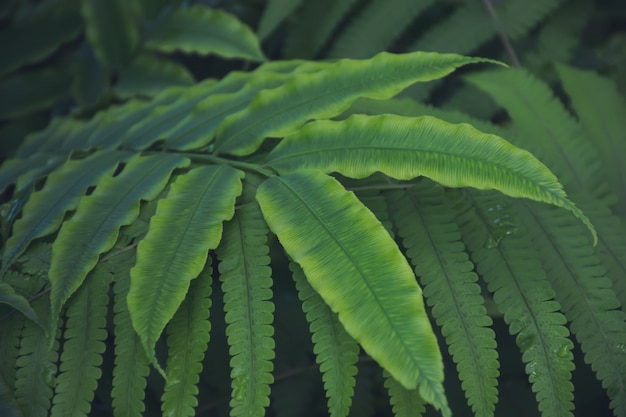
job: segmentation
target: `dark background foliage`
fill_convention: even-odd
[[[331,23],[322,19],[332,1],[300,0],[266,2],[261,0],[217,1],[148,0],[123,2],[118,16],[98,16],[114,26],[126,18],[130,35],[118,35],[134,41],[120,48],[116,57],[101,55],[108,49],[90,39],[81,20],[79,0],[5,0],[0,3],[0,56],[5,63],[0,66],[0,158],[8,159],[28,133],[45,127],[53,118],[64,114],[87,119],[99,110],[130,99],[146,99],[168,85],[189,85],[207,78],[221,78],[232,70],[253,68],[253,62],[179,51],[169,53],[145,47],[153,22],[161,14],[196,3],[225,10],[263,33],[263,51],[269,59],[298,58],[331,59],[343,57],[369,57],[381,50],[408,52],[423,44],[439,52],[456,52],[504,60],[512,65],[522,65],[549,82],[554,82],[553,61],[567,63],[583,69],[592,69],[615,80],[623,95],[626,91],[626,3],[622,0],[526,0],[528,10],[543,2],[546,10],[536,12],[526,20],[507,9],[515,0],[435,0],[397,26],[386,40],[381,40],[375,27],[363,31],[359,26],[373,7],[379,7],[380,25],[385,25],[385,15],[409,14],[411,0],[382,2],[373,0],[337,1],[347,6]],[[275,382],[272,387],[272,402],[268,416],[323,416],[326,412],[323,387],[313,354],[308,327],[290,279],[284,279],[288,262],[274,244],[276,335]],[[200,383],[198,416],[228,416],[230,393],[229,362],[219,284],[215,285],[212,312],[212,338]],[[495,414],[512,417],[539,415],[515,342],[497,311],[493,313],[501,361],[500,398]],[[481,118],[506,124],[507,118],[486,95],[463,83],[457,75],[442,83],[411,89],[404,94],[444,108],[461,110]],[[378,365],[362,353],[351,416],[392,416]],[[577,346],[574,377],[577,416],[610,416],[607,398]],[[490,29],[484,39],[472,31],[477,28],[468,23],[447,34],[450,43],[429,42],[429,37],[451,17],[472,2],[482,11],[482,25]],[[110,416],[111,349],[107,349],[101,382],[91,414],[95,416]],[[450,358],[446,356],[446,389],[457,415],[470,415]],[[154,371],[148,382],[145,415],[159,415],[162,380]],[[10,59],[21,59],[27,49],[43,51],[13,67]],[[46,35],[64,30],[63,39],[50,46]],[[276,24],[272,26],[266,11],[271,6],[278,9]],[[321,41],[311,46],[317,30],[326,32]],[[27,31],[18,23],[32,19]]]

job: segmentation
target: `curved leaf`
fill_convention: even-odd
[[[407,190],[386,192],[389,199],[389,206],[394,208],[392,216],[406,252],[423,287],[427,304],[433,307],[432,313],[446,341],[469,405],[477,416],[493,416],[498,397],[497,380],[499,373],[498,354],[496,350],[496,335],[491,328],[492,320],[487,314],[474,266],[467,256],[458,228],[454,221],[454,214],[446,200],[443,188],[424,180]]]
[[[16,117],[47,108],[51,106],[59,100],[69,97],[71,88],[72,78],[71,74],[67,71],[59,69],[43,69],[23,73],[19,73],[10,78],[4,79],[0,82],[0,96],[4,98],[0,102],[0,119]]]
[[[480,62],[497,62],[488,59],[465,57],[458,55],[417,52],[408,54],[393,54],[384,52],[368,60],[341,60],[316,73],[299,75],[281,87],[259,93],[248,108],[227,118],[219,128],[215,145],[218,152],[245,155],[254,152],[266,137],[282,137],[296,130],[310,119],[334,117],[344,111],[359,97],[382,99],[392,97],[413,83],[432,80],[446,75],[463,65]]]
[[[196,415],[193,408],[197,406],[198,384],[203,366],[202,362],[209,341],[211,325],[209,320],[209,313],[211,305],[211,288],[213,267],[208,262],[201,275],[190,283],[190,288],[187,296],[167,326],[168,359],[166,370],[167,380],[162,398],[162,410],[164,416],[173,417],[192,417]]]
[[[260,20],[258,29],[257,31],[259,38],[264,39],[270,35],[278,26],[295,11],[303,0],[269,0],[266,5]]]
[[[126,301],[130,283],[129,269],[135,262],[135,250],[125,252],[121,259],[117,258],[115,264],[120,270],[113,273],[115,282],[113,286],[114,298],[113,311],[115,355],[111,393],[113,412],[114,417],[141,417],[145,410],[144,398],[145,398],[146,379],[150,372],[149,366],[150,362],[145,353],[140,340],[133,328]]]
[[[187,68],[173,60],[161,58],[147,54],[138,55],[126,68],[119,72],[117,82],[114,88],[114,92],[118,97],[125,98],[135,96],[146,96],[150,97],[155,96],[165,88],[173,86],[190,86],[194,84],[194,78]]]
[[[60,359],[59,374],[55,388],[55,392],[50,417],[85,416],[89,415],[98,381],[102,375],[102,355],[105,350],[105,340],[108,335],[106,330],[109,296],[109,286],[113,276],[107,271],[103,271],[98,268],[88,278],[76,293],[67,309],[64,334],[63,352]]]
[[[233,217],[235,200],[241,192],[241,180],[243,173],[228,166],[222,165],[196,168],[178,177],[172,185],[168,195],[158,202],[156,213],[151,219],[148,233],[137,247],[137,263],[131,270],[131,284],[128,296],[128,308],[134,327],[151,362],[163,373],[156,360],[154,347],[166,324],[171,320],[187,293],[190,281],[198,276],[204,267],[209,250],[216,248],[222,237],[222,222]]]
[[[410,179],[423,175],[449,187],[463,187],[468,186],[480,189],[495,189],[510,196],[528,198],[556,205],[568,209],[587,226],[597,241],[596,231],[587,218],[567,197],[556,177],[538,160],[528,152],[517,148],[498,136],[483,133],[466,124],[455,125],[427,116],[412,118],[390,115],[372,116],[354,115],[344,121],[318,121],[310,123],[281,142],[267,157],[267,164],[281,173],[307,169],[320,170],[325,173],[336,172],[352,178],[365,178],[378,170],[396,179]]]
[[[324,386],[328,400],[328,409],[331,417],[347,417],[352,403],[356,381],[354,377],[357,373],[356,364],[359,358],[359,347],[355,340],[347,333],[337,316],[314,289],[309,284],[301,268],[293,262],[289,265],[298,291],[298,296],[302,303],[302,308],[306,316],[312,336],[316,358],[323,376]]]
[[[2,59],[0,63],[0,76],[8,73],[24,65],[39,61],[51,54],[64,43],[79,35],[82,27],[81,19],[76,8],[59,6],[59,4],[49,2],[52,6],[35,13],[14,20],[6,28],[0,32],[0,55]]]
[[[2,282],[0,284],[0,303],[5,304],[22,313],[26,317],[42,327],[45,330],[42,323],[37,314],[30,305],[28,301],[22,296],[16,293],[12,286],[6,283]]]
[[[100,177],[113,170],[119,161],[130,155],[124,152],[110,151],[112,152],[100,152],[81,160],[71,160],[49,175],[43,188],[39,191],[33,193],[24,207],[21,218],[15,221],[12,235],[7,242],[3,254],[2,276],[18,256],[23,252],[33,239],[52,233],[58,228],[66,211],[74,209],[77,205],[80,197],[89,186],[97,183]]]
[[[426,410],[424,400],[421,398],[417,389],[409,390],[405,388],[385,371],[384,374],[386,378],[384,384],[388,391],[390,398],[390,403],[395,417],[415,417],[422,416]]]
[[[443,365],[437,342],[424,308],[421,291],[416,282],[411,268],[388,233],[372,213],[352,193],[347,191],[333,178],[313,171],[269,178],[258,188],[257,199],[268,224],[292,259],[302,267],[310,284],[338,316],[348,333],[358,341],[370,355],[407,388],[419,387],[422,397],[449,416],[449,411],[443,389]]]
[[[130,158],[121,173],[116,176],[106,176],[100,180],[93,193],[82,198],[73,217],[63,224],[53,245],[49,277],[51,289],[50,294],[51,311],[52,317],[56,317],[67,300],[81,285],[87,275],[95,266],[100,255],[112,248],[118,237],[120,227],[133,223],[139,214],[139,200],[153,200],[167,184],[173,169],[187,166],[190,161],[180,156],[169,154],[157,154],[148,156]]]
[[[179,50],[188,53],[209,54],[213,53],[228,58],[240,58],[258,61],[265,60],[257,38],[253,31],[234,16],[221,10],[214,10],[203,6],[197,5],[185,9],[181,8],[168,15],[163,16],[150,27],[145,47],[164,52],[173,52]]]
[[[139,42],[139,31],[133,15],[133,2],[124,0],[112,0],[102,1],[82,0],[81,5],[81,13],[86,26],[85,30],[87,38],[99,60],[107,67],[116,69],[128,63],[134,54]]]
[[[231,416],[252,417],[263,417],[269,404],[270,385],[275,381],[272,375],[275,343],[273,336],[274,305],[272,301],[272,282],[267,236],[269,232],[256,203],[253,201],[242,206],[224,228],[224,236],[216,252],[220,261],[219,269],[224,299],[225,320],[227,324],[226,333],[228,338],[232,384],[231,407]]]
[[[511,202],[499,194],[473,191],[465,193],[468,203],[461,199],[455,203],[461,212],[458,221],[479,273],[487,284],[489,291],[494,293],[493,299],[509,327],[509,332],[516,336],[516,343],[520,350],[528,378],[536,395],[538,407],[544,416],[572,416],[574,394],[571,372],[574,368],[572,349],[574,345],[570,339],[565,317],[560,311],[561,305],[554,300],[555,292],[524,229],[518,231],[519,220],[511,208]],[[469,208],[469,203],[476,208],[476,212]],[[513,203],[523,204],[522,199]],[[583,225],[573,222],[582,229]]]

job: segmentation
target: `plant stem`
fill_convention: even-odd
[[[497,31],[506,53],[510,61],[512,66],[517,67],[521,67],[521,64],[515,51],[508,35],[504,29],[502,22],[499,18],[490,0],[481,0],[487,12],[492,20]]]

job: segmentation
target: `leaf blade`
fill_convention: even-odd
[[[346,330],[365,348],[367,352],[407,387],[414,388],[419,384],[422,396],[446,414],[449,412],[443,391],[443,367],[436,340],[424,309],[421,293],[410,267],[387,232],[370,211],[333,178],[311,171],[304,173],[294,173],[268,179],[258,188],[257,199],[270,229],[276,234],[289,255],[302,267],[311,285],[339,317]],[[393,279],[394,285],[387,285]]]
[[[179,177],[172,185],[167,197],[159,201],[155,215],[151,219],[148,234],[137,246],[137,263],[131,270],[131,284],[128,296],[128,307],[133,325],[151,362],[160,370],[156,360],[154,347],[165,326],[171,319],[187,293],[190,281],[199,275],[207,259],[208,251],[217,247],[222,235],[222,222],[233,217],[235,199],[241,192],[241,180],[243,173],[228,166],[206,166],[194,169]],[[154,281],[155,275],[160,280]]]

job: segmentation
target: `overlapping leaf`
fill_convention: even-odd
[[[189,159],[167,153],[129,159],[121,173],[116,176],[106,176],[101,179],[92,195],[83,197],[74,216],[63,224],[52,247],[52,256],[49,274],[51,288],[50,299],[52,316],[56,317],[64,303],[81,285],[88,272],[95,267],[100,255],[113,247],[121,226],[130,224],[138,218],[140,200],[153,200],[168,183],[171,174],[174,169],[189,165]]]
[[[398,54],[382,53],[368,60],[341,60],[314,74],[303,74],[293,79],[282,87],[261,92],[245,110],[231,116],[224,121],[217,133],[216,150],[220,152],[243,155],[254,152],[266,137],[282,137],[296,130],[308,120],[316,118],[328,118],[338,115],[359,97],[382,99],[392,97],[413,83],[431,80],[445,76],[461,66],[479,62],[496,62],[485,59],[465,57],[453,54],[439,54],[417,52],[409,54]]]
[[[131,270],[131,284],[128,296],[128,306],[133,325],[142,342],[148,356],[157,367],[154,346],[165,326],[171,319],[185,297],[191,280],[197,277],[203,269],[210,249],[216,248],[222,238],[222,222],[233,217],[235,200],[241,192],[241,180],[243,173],[228,166],[222,165],[196,168],[178,177],[172,185],[167,196],[159,201],[155,214],[151,219],[148,233],[137,247],[137,263]]]
[[[449,411],[442,386],[443,375],[442,362],[437,343],[424,308],[421,293],[410,267],[389,234],[375,217],[352,193],[348,192],[334,178],[312,171],[294,173],[268,179],[258,188],[257,199],[268,224],[292,259],[302,267],[310,284],[338,316],[348,333],[360,343],[366,351],[407,388],[419,387],[421,396],[448,415]]]
[[[396,179],[409,179],[424,175],[448,187],[463,187],[468,186],[480,189],[495,189],[511,196],[529,198],[566,208],[587,225],[596,239],[595,230],[587,218],[567,197],[556,177],[538,160],[528,152],[515,147],[498,136],[485,134],[466,124],[453,125],[431,117],[407,118],[392,115],[370,116],[355,115],[343,122],[319,121],[310,123],[281,142],[267,158],[267,164],[280,172],[287,172],[304,169],[313,169],[328,173],[337,172],[352,178],[365,178],[378,170]]]
[[[234,16],[224,11],[198,5],[187,8],[181,8],[168,15],[161,17],[149,30],[146,43],[147,48],[165,52],[173,52],[177,50],[190,53],[208,54],[212,53],[229,58],[241,58],[259,61],[266,60],[260,48],[259,42],[252,30]]]

